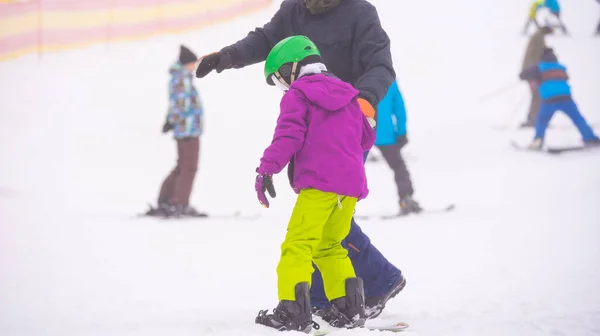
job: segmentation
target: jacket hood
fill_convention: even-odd
[[[172,75],[183,75],[187,73],[185,72],[189,72],[184,66],[181,62],[175,62],[169,69],[169,73]]]
[[[354,99],[358,96],[359,91],[347,83],[333,77],[322,74],[315,74],[302,77],[292,83],[289,90],[295,90],[299,91],[310,101],[314,104],[328,111],[335,111],[339,110],[350,103]]]

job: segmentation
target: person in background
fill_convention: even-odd
[[[537,20],[537,13],[539,9],[543,6],[544,2],[544,0],[535,0],[535,1],[531,3],[528,15],[528,18],[525,24],[523,31],[523,35],[526,35],[528,31],[529,26],[533,23],[537,28],[541,28]]]
[[[533,85],[537,85],[542,100],[536,123],[535,137],[528,148],[534,150],[542,150],[546,130],[552,117],[557,110],[561,110],[571,119],[582,135],[583,141],[586,146],[600,146],[600,140],[588,124],[582,115],[572,97],[571,90],[568,80],[567,68],[559,62],[552,48],[545,48],[542,54],[541,61],[537,64],[532,65],[525,69],[520,75],[520,79],[528,81]]]
[[[193,83],[195,67],[197,57],[191,50],[184,46],[180,46],[179,58],[170,68],[171,79],[169,83],[169,97],[170,105],[163,129],[163,134],[172,131],[177,147],[177,163],[175,167],[163,182],[159,193],[157,209],[151,209],[149,215],[169,217],[178,217],[185,216],[204,217],[208,214],[198,212],[189,202],[198,166],[200,147],[200,139],[203,129],[203,110],[199,94]]]
[[[379,149],[386,162],[393,171],[399,199],[400,215],[407,215],[411,213],[420,213],[422,210],[418,202],[413,199],[414,190],[410,175],[408,171],[401,152],[402,148],[407,144],[406,113],[404,101],[397,84],[395,80],[388,90],[387,94],[381,101],[378,106],[378,115],[375,146]]]
[[[547,46],[545,39],[546,36],[553,33],[553,29],[550,27],[542,27],[535,32],[529,39],[522,64],[521,71],[523,71],[532,65],[536,65],[540,62],[543,51]],[[538,85],[529,85],[531,96],[531,102],[527,118],[521,125],[522,128],[529,127],[534,127],[541,101],[541,99],[538,90]],[[533,84],[530,81],[529,84]]]
[[[561,8],[558,2],[558,0],[545,0],[543,6],[547,8],[550,12],[551,14],[555,16],[559,23],[559,26],[565,35],[568,34],[567,28],[562,20],[561,15]]]

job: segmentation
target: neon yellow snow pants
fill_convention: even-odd
[[[278,294],[279,300],[295,300],[295,284],[302,282],[307,282],[311,284],[313,269],[312,262],[314,262],[321,272],[323,277],[325,293],[329,301],[345,296],[345,279],[355,277],[354,268],[348,256],[347,251],[340,243],[349,234],[351,220],[357,202],[356,198],[324,192],[314,189],[305,189],[300,192],[293,210],[285,239],[281,246],[281,257],[277,268],[278,280]]]

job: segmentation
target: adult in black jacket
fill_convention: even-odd
[[[270,22],[251,32],[243,39],[216,52],[204,56],[198,64],[196,75],[200,79],[215,69],[219,73],[226,69],[243,67],[264,61],[272,47],[282,39],[295,35],[306,35],[316,44],[329,71],[341,79],[352,84],[359,92],[359,101],[365,115],[369,116],[382,98],[395,78],[390,51],[390,39],[381,26],[376,8],[365,0],[285,0]],[[390,263],[372,244],[353,219],[350,232],[343,243],[348,251],[358,277],[363,278],[367,317],[378,317],[388,300],[396,295],[404,287],[405,281],[400,270]],[[311,289],[311,302],[314,312],[332,324],[336,324],[337,318],[331,314],[330,304],[325,296],[321,274],[315,269]]]

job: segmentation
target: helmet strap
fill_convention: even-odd
[[[298,67],[298,62],[293,62],[292,67],[290,75],[290,80],[288,84],[281,74],[280,75],[279,71],[275,71],[273,74],[276,78],[279,81],[283,84],[288,87],[295,81],[297,73]]]
[[[292,71],[290,77],[290,85],[294,80],[295,82],[297,72],[298,62],[294,62],[292,66]]]

